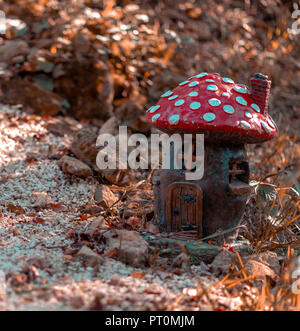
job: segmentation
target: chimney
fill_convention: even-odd
[[[268,78],[268,77],[260,73],[256,73],[250,80],[251,92],[251,97],[254,103],[258,105],[260,107],[262,115],[266,115],[268,114],[269,94],[270,94],[271,82]]]

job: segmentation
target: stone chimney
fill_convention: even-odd
[[[266,115],[268,114],[269,94],[270,94],[271,82],[268,78],[268,77],[260,73],[256,73],[250,80],[251,92],[251,97],[253,101],[253,103],[257,104],[260,108],[262,114]]]

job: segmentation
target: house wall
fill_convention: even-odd
[[[247,161],[247,156],[244,147],[229,146],[225,147],[221,146],[213,146],[206,144],[205,149],[204,175],[202,179],[198,181],[188,181],[192,183],[199,185],[203,193],[203,218],[202,222],[203,236],[207,236],[213,234],[219,229],[225,230],[238,225],[242,217],[248,195],[246,194],[235,196],[231,195],[229,191],[229,164],[230,160]],[[168,187],[171,183],[178,182],[187,182],[185,178],[185,170],[160,170],[159,184],[154,185],[155,209],[156,214],[160,219],[163,224],[165,230],[167,230],[166,209],[166,202]],[[249,174],[247,174],[247,182],[249,179]]]

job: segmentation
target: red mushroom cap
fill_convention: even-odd
[[[231,78],[223,78],[218,74],[200,73],[179,84],[173,91],[168,91],[163,94],[156,105],[149,108],[146,115],[148,120],[155,126],[161,130],[170,133],[176,132],[183,133],[192,132],[205,134],[205,138],[210,141],[236,144],[253,143],[262,142],[273,138],[277,131],[276,125],[272,118],[258,105],[254,102],[247,87],[241,84],[236,84]]]

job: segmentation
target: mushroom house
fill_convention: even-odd
[[[192,238],[200,238],[208,236],[220,231],[229,230],[226,239],[232,239],[236,237],[237,231],[229,231],[238,226],[242,218],[250,190],[249,181],[249,165],[245,145],[259,143],[272,139],[277,131],[276,124],[268,113],[268,106],[271,83],[267,76],[259,73],[254,75],[250,80],[250,87],[234,82],[231,78],[223,77],[216,73],[211,74],[204,72],[196,75],[182,82],[173,90],[166,91],[161,97],[156,105],[149,108],[146,113],[147,119],[152,125],[170,136],[175,133],[182,134],[204,134],[204,174],[200,180],[186,180],[187,168],[176,169],[172,166],[168,169],[159,169],[153,177],[153,185],[155,204],[155,223],[160,224],[163,231],[172,232],[178,232],[188,235]]]

